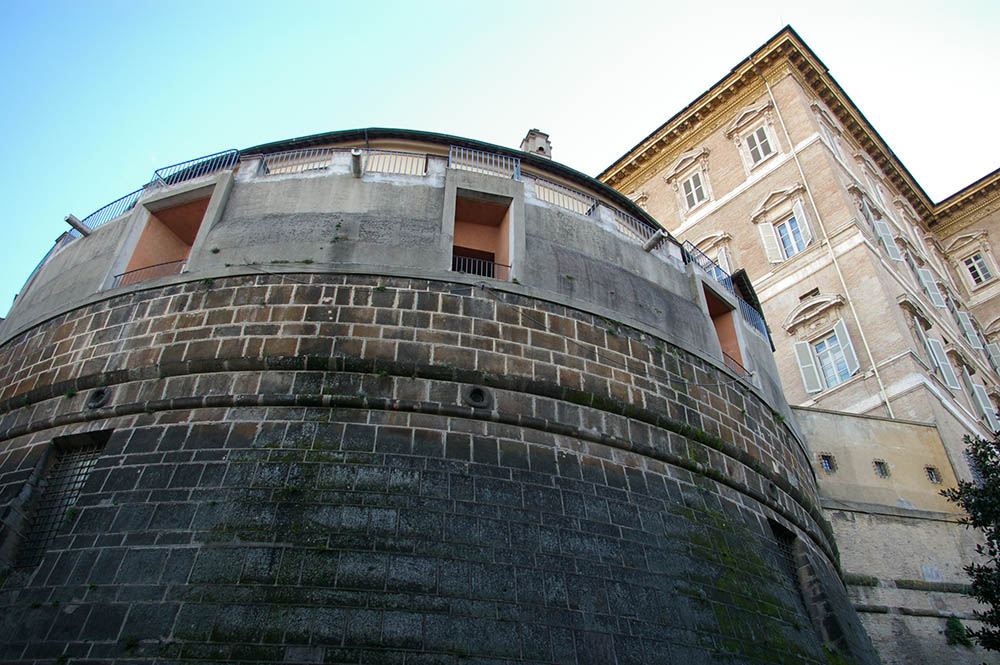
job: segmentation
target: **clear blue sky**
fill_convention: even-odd
[[[6,205],[2,219],[6,251],[0,278],[0,314],[4,314],[36,263],[65,229],[65,214],[85,215],[146,183],[156,168],[212,152],[320,132],[366,126],[403,127],[456,134],[516,147],[528,128],[537,127],[551,134],[555,159],[593,176],[722,76],[788,22],[797,29],[935,201],[1000,166],[1000,139],[993,125],[1000,100],[995,82],[1000,2],[950,2],[730,3],[630,2],[352,2],[201,2],[7,2],[0,5],[0,38],[3,103],[0,107],[0,193]]]

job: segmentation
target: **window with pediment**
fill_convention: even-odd
[[[748,175],[756,168],[777,154],[780,149],[774,124],[773,107],[770,100],[742,108],[724,129],[725,135],[734,142],[739,152],[746,171]]]
[[[799,305],[788,314],[782,324],[788,333],[799,340],[794,343],[795,355],[805,391],[811,393],[824,391],[848,380],[860,370],[860,364],[845,321],[839,314],[845,302],[842,295],[817,293],[803,298]]]
[[[780,263],[803,251],[812,243],[813,237],[811,222],[805,210],[804,199],[805,189],[799,182],[790,187],[773,191],[760,203],[751,216],[751,221],[757,226],[767,260],[772,263]]]
[[[993,282],[998,274],[988,239],[988,233],[984,229],[975,232],[963,234],[955,238],[944,248],[944,252],[951,262],[965,287],[970,294],[981,287]]]
[[[713,196],[708,176],[709,168],[708,156],[710,151],[706,148],[700,148],[683,153],[667,170],[663,175],[664,180],[675,190],[682,217],[687,217],[706,203],[712,200]]]
[[[819,134],[822,141],[838,160],[844,161],[844,156],[840,146],[842,132],[838,123],[821,104],[817,102],[812,102],[811,107],[817,118],[817,123],[819,127]]]

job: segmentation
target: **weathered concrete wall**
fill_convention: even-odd
[[[114,430],[70,517],[36,568],[16,569],[3,580],[2,659],[37,661],[64,655],[89,659],[248,660],[259,662],[718,662],[828,662],[816,624],[835,626],[840,646],[854,662],[876,663],[831,563],[835,555],[821,521],[809,464],[790,431],[760,397],[696,355],[627,326],[610,331],[599,316],[524,296],[486,293],[470,284],[372,276],[288,274],[223,278],[125,293],[60,316],[9,341],[0,353],[7,411],[0,422],[0,499],[7,508],[19,500],[33,468],[54,437],[83,431]],[[799,582],[785,573],[768,519],[795,535]],[[91,410],[85,402],[98,385],[111,389],[109,404]],[[490,403],[482,409],[467,406],[468,387],[484,389]]]

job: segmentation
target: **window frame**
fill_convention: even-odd
[[[965,273],[971,281],[970,285],[972,289],[977,289],[988,284],[996,279],[995,271],[991,271],[988,263],[986,259],[986,254],[982,249],[978,249],[974,252],[960,260],[966,271]],[[988,275],[977,282],[976,278],[976,274],[974,273],[975,265],[970,265],[970,261],[978,263],[978,267]],[[974,261],[978,256],[978,262]]]
[[[706,201],[708,197],[705,191],[704,179],[701,170],[697,169],[681,181],[681,195],[684,202],[686,211],[690,212]],[[697,178],[697,184],[692,184],[690,191],[688,191],[688,184],[693,183]],[[697,198],[694,202],[690,202],[692,198]],[[700,195],[700,198],[695,197],[696,194]]]
[[[749,131],[744,133],[742,137],[742,141],[745,148],[748,167],[752,170],[756,168],[772,157],[777,154],[776,141],[771,131],[767,122],[761,121]],[[767,153],[761,153],[758,158],[754,159],[754,151],[759,149],[761,145],[765,145],[768,149]],[[763,133],[763,142],[757,135]],[[750,139],[752,139],[755,145],[751,146]]]
[[[813,244],[814,236],[812,231],[810,218],[806,213],[803,196],[804,189],[799,183],[785,189],[774,191],[764,199],[751,216],[751,222],[757,225],[766,258],[769,263],[776,264],[783,263],[806,251]],[[790,255],[781,239],[779,228],[791,220],[795,219],[803,245]]]
[[[846,383],[860,371],[860,363],[844,319],[840,318],[822,334],[804,342],[796,342],[793,347],[803,381],[803,385],[807,393],[820,393]],[[829,349],[818,350],[817,345],[827,342],[832,338],[836,339],[839,358],[835,357],[832,365],[835,369],[839,361],[843,363],[844,374],[837,368],[834,377],[836,381],[831,382],[831,378],[823,368],[823,356],[828,353],[835,353]]]

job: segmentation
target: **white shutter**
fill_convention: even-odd
[[[918,268],[917,273],[921,283],[928,295],[933,305],[940,308],[945,308],[946,304],[942,296],[934,279],[933,273],[928,268]]]
[[[993,343],[988,343],[986,346],[986,350],[991,363],[996,371],[1000,372],[1000,345]]]
[[[936,363],[942,374],[946,385],[950,388],[960,390],[961,388],[958,378],[948,358],[943,345],[939,340],[932,338],[928,338],[928,343],[930,347]]]
[[[805,389],[807,393],[820,392],[823,388],[823,384],[820,378],[815,358],[813,354],[811,344],[804,342],[796,342],[794,346],[796,356]]]
[[[728,273],[732,274],[728,253],[725,247],[720,247],[720,248],[717,254],[717,262],[722,269]]]
[[[987,392],[984,386],[977,384],[973,384],[973,391],[982,413],[985,417],[988,423],[991,432],[997,432],[1000,428],[996,414],[993,408]]]
[[[773,225],[767,222],[762,222],[757,225],[760,233],[766,256],[769,262],[774,263],[779,263],[783,261],[784,257],[780,248],[778,242]]]
[[[809,245],[812,241],[813,237],[811,229],[806,216],[804,208],[800,200],[796,200],[793,205],[793,211],[797,221],[798,221],[800,233],[805,245]]]
[[[937,365],[928,342],[928,339],[920,322],[915,316],[914,318],[914,323],[917,334],[920,340],[923,345],[924,351],[932,365]]]
[[[968,313],[960,311],[956,312],[956,313],[962,328],[969,343],[974,349],[982,349],[983,347],[982,343]]]
[[[876,230],[882,241],[888,255],[892,260],[903,261],[903,257],[895,242],[889,224],[881,220],[875,220],[875,226]]]
[[[834,329],[846,363],[849,373],[852,375],[858,372],[860,368],[860,364],[849,335],[844,321],[841,317],[834,326]]]

